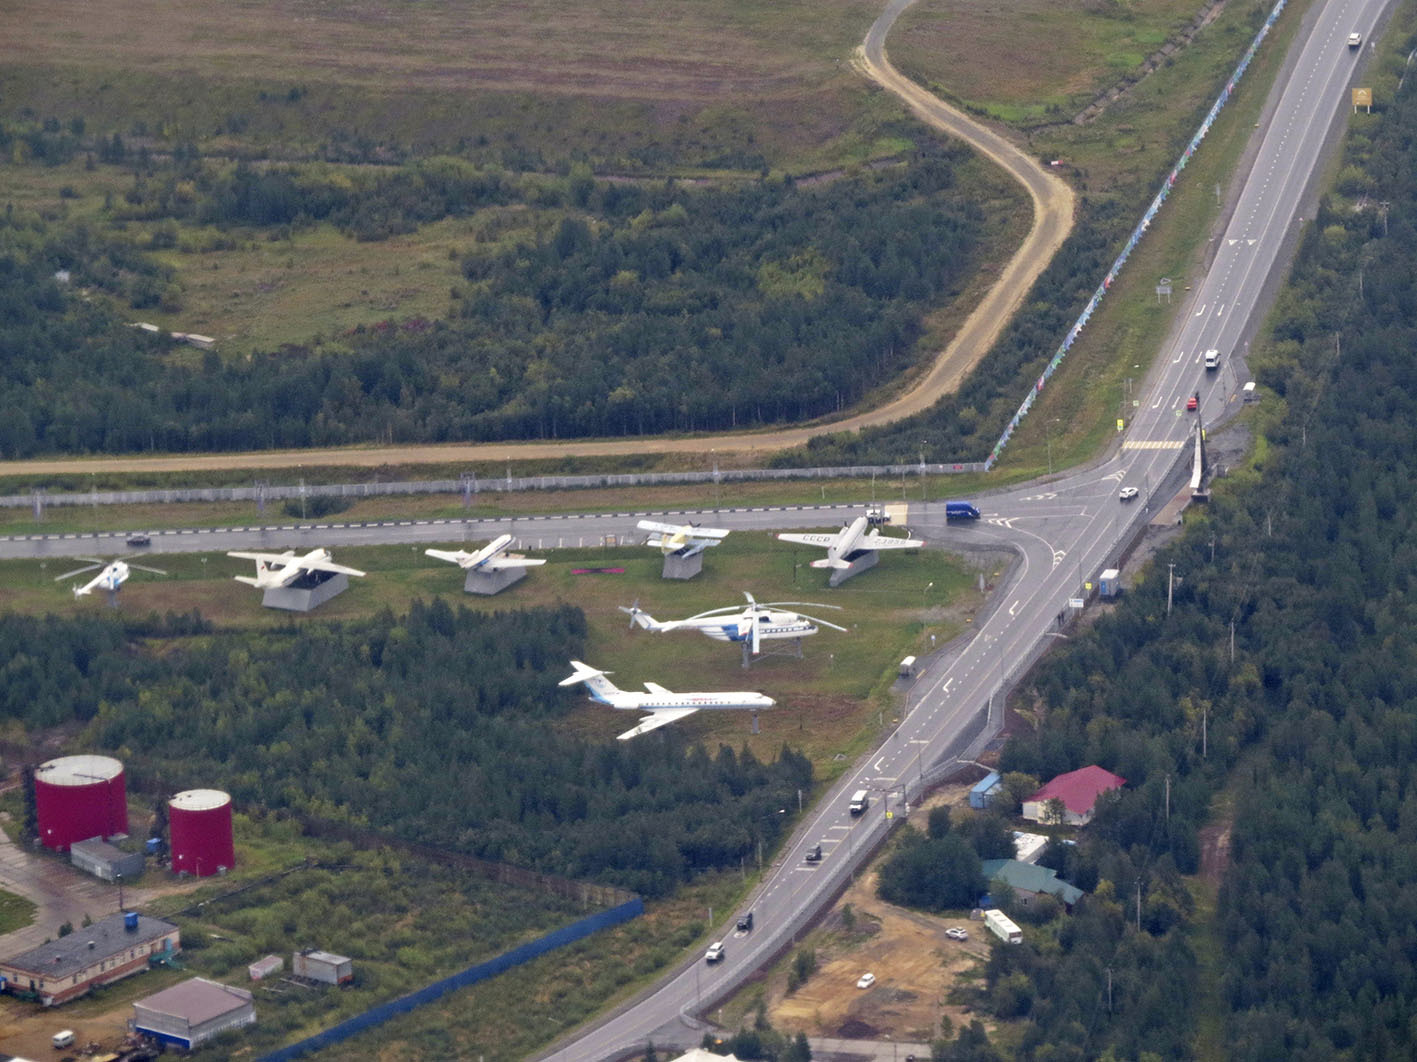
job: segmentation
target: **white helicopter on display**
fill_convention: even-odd
[[[342,574],[360,577],[366,575],[363,571],[332,563],[330,551],[318,548],[298,557],[293,549],[278,554],[261,552],[228,551],[227,556],[240,559],[248,559],[256,561],[256,576],[233,576],[236,580],[261,589],[276,589],[289,586],[306,573],[315,574]]]
[[[606,678],[609,672],[593,668],[579,660],[572,660],[573,674],[560,682],[560,687],[586,683],[591,699],[621,710],[647,711],[652,714],[632,729],[617,736],[618,740],[628,740],[702,710],[723,709],[767,709],[776,705],[773,699],[757,692],[705,692],[675,693],[655,683],[645,682],[646,693],[622,691]]]
[[[840,610],[841,606],[808,602],[791,601],[758,603],[750,592],[744,591],[747,606],[731,606],[705,611],[682,620],[661,622],[639,608],[637,603],[628,608],[621,606],[620,610],[631,617],[632,624],[653,632],[666,632],[680,630],[695,630],[715,640],[742,643],[755,655],[760,653],[762,640],[797,639],[816,634],[822,626],[846,633],[847,628],[824,620],[784,609],[781,607],[805,605],[816,608]]]
[[[856,518],[838,532],[830,534],[806,533],[780,533],[776,536],[783,541],[825,548],[828,556],[811,562],[811,568],[850,569],[853,555],[884,549],[922,548],[926,543],[917,539],[883,536],[877,529],[867,530],[872,521],[868,514]]]
[[[645,544],[652,547],[658,547],[665,555],[683,550],[686,556],[690,556],[712,546],[718,545],[731,531],[724,529],[706,528],[692,524],[676,525],[642,519],[636,524],[639,530],[650,532]]]
[[[475,552],[426,549],[425,554],[434,558],[456,564],[464,570],[496,571],[542,565],[546,563],[544,559],[529,559],[522,555],[505,552],[515,540],[511,534],[503,534]]]
[[[78,575],[98,568],[102,569],[97,576],[85,584],[72,586],[72,591],[75,598],[89,595],[97,588],[108,592],[111,603],[116,603],[116,594],[120,587],[129,579],[134,568],[166,576],[166,571],[139,564],[130,564],[121,559],[107,561],[97,558],[80,557],[75,559],[89,561],[87,565],[55,577],[56,582],[66,580]]]

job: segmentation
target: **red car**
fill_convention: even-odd
[[[1187,411],[1197,411],[1199,404],[1199,395],[1198,392],[1187,399],[1186,407]]]

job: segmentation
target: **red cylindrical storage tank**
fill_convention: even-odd
[[[128,832],[128,822],[124,768],[119,760],[101,755],[75,755],[48,761],[35,770],[34,778],[37,819],[40,839],[45,846],[58,851],[65,851],[75,842],[99,836],[106,838]]]
[[[172,862],[172,870],[200,876],[209,876],[234,867],[234,851],[231,798],[226,792],[197,788],[179,793],[169,801],[169,820]]]

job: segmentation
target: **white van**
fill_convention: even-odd
[[[1204,355],[1204,368],[1207,370],[1213,370],[1218,368],[1220,360],[1220,352],[1213,348],[1206,351]]]
[[[71,1030],[63,1030],[51,1036],[51,1041],[54,1048],[58,1049],[70,1047],[75,1043],[75,1033]]]
[[[849,811],[852,816],[861,815],[869,806],[869,796],[868,791],[863,789],[855,792],[852,797],[849,807]]]

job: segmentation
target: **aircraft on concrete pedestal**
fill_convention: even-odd
[[[319,548],[299,557],[292,549],[278,554],[263,552],[230,551],[226,555],[234,558],[255,560],[256,564],[256,576],[233,576],[236,580],[261,589],[276,589],[289,586],[303,575],[342,574],[363,577],[366,573],[360,570],[332,563],[330,551]]]
[[[477,551],[473,552],[426,549],[425,555],[456,564],[464,570],[498,571],[507,569],[537,566],[546,563],[544,559],[530,559],[518,554],[505,553],[514,541],[513,535],[504,534]]]
[[[592,668],[579,660],[572,660],[573,674],[560,682],[561,687],[584,682],[592,699],[618,709],[651,712],[649,717],[627,732],[618,735],[618,740],[627,740],[683,718],[700,710],[723,709],[766,709],[774,706],[775,700],[757,692],[707,692],[675,693],[655,683],[645,682],[646,694],[620,690],[606,678],[610,672]]]
[[[845,569],[851,567],[852,554],[888,549],[921,548],[926,544],[921,540],[883,536],[878,530],[867,531],[870,521],[867,515],[856,517],[850,524],[833,534],[797,533],[779,533],[777,537],[783,541],[826,548],[828,557],[811,562],[813,568]]]
[[[705,528],[693,524],[675,525],[648,520],[640,520],[636,526],[641,530],[651,533],[644,544],[660,548],[663,553],[668,554],[682,550],[688,556],[720,543],[730,532],[724,529]]]

